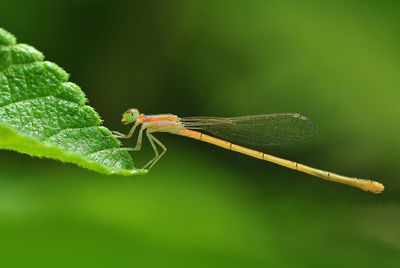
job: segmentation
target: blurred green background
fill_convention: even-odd
[[[1,4],[0,25],[18,37],[19,42],[31,44],[72,75],[70,80],[80,85],[108,128],[124,132],[129,130],[120,123],[121,112],[133,105],[145,113],[172,113],[182,116],[206,115],[217,116],[235,116],[283,112],[299,112],[312,118],[319,127],[319,134],[312,142],[294,147],[272,148],[268,152],[320,168],[346,175],[379,180],[387,186],[383,194],[375,195],[350,187],[320,180],[307,175],[182,137],[165,134],[156,135],[170,150],[148,175],[137,177],[104,176],[75,166],[46,159],[39,159],[7,151],[0,151],[0,267],[324,267],[398,267],[400,260],[400,192],[399,172],[400,62],[399,5],[391,1],[157,1],[2,0]],[[139,168],[153,156],[147,143],[142,151],[132,155]],[[123,143],[128,147],[133,141]]]

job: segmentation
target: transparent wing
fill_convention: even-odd
[[[204,131],[228,141],[234,143],[245,145],[261,146],[278,145],[288,145],[304,143],[317,134],[317,126],[307,117],[303,115],[295,113],[283,113],[281,114],[273,114],[248,116],[229,118],[207,117],[195,117],[181,118],[183,125],[188,129]]]

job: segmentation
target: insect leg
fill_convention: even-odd
[[[155,153],[155,157],[150,161],[147,163],[143,169],[149,166],[148,170],[150,170],[159,159],[165,154],[167,150],[165,146],[148,131],[146,131],[146,134],[148,138],[150,143],[152,146]],[[155,142],[163,149],[163,153],[162,151],[160,155],[154,143]]]
[[[139,131],[137,140],[136,145],[135,147],[128,147],[118,148],[118,150],[135,151],[139,151],[141,149],[142,141],[143,131],[144,129],[143,124],[141,128]],[[137,126],[132,127],[133,131],[131,130],[129,133],[134,132],[134,128]],[[132,134],[130,134],[130,136],[132,136]],[[127,135],[128,136],[129,134]]]
[[[139,122],[135,122],[134,126],[131,129],[128,134],[125,135],[125,134],[115,131],[112,131],[112,135],[117,138],[121,138],[126,139],[130,138],[133,134],[136,128],[139,124]]]

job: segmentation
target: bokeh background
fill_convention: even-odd
[[[172,113],[182,116],[206,115],[217,116],[233,116],[285,112],[299,112],[312,118],[319,127],[319,135],[309,143],[293,147],[271,148],[268,152],[320,168],[346,175],[381,180],[387,187],[382,195],[374,195],[346,186],[323,181],[307,175],[182,137],[165,134],[156,135],[170,150],[148,175],[135,177],[105,176],[68,164],[46,159],[38,159],[8,151],[0,151],[0,267],[398,267],[400,260],[400,185],[399,178],[400,64],[399,5],[392,1],[182,1],[97,1],[3,0],[1,4],[0,25],[18,37],[19,42],[31,44],[72,75],[70,80],[80,85],[108,128],[124,132],[129,129],[120,123],[121,112],[133,105],[145,113]],[[140,167],[153,156],[151,148],[147,143],[141,152],[133,154],[134,163]]]

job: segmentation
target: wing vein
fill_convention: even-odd
[[[279,145],[288,145],[304,143],[317,134],[317,128],[313,121],[307,117],[303,115],[295,113],[284,113],[280,114],[258,115],[228,118],[208,117],[197,117],[181,118],[181,121],[187,129],[200,130],[207,132],[228,141],[244,145],[260,146]]]

